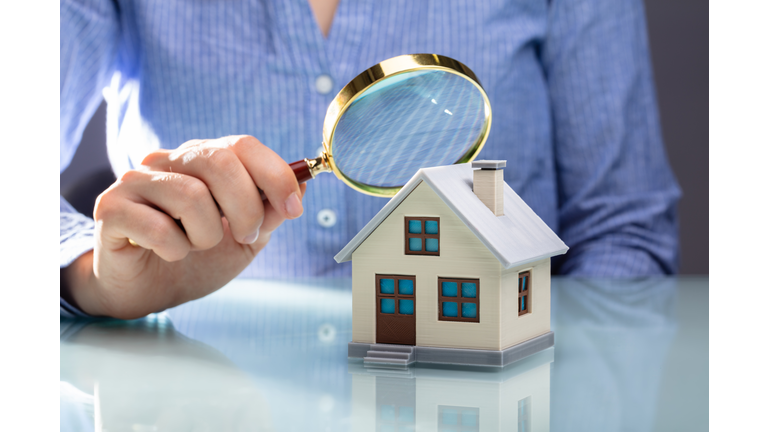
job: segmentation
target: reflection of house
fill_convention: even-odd
[[[400,371],[364,367],[361,363],[349,363],[349,370],[352,375],[352,431],[464,431],[468,432],[489,431],[550,431],[550,369],[554,356],[554,351],[550,349],[529,357],[517,363],[490,373],[485,370],[456,370],[454,366],[449,370],[437,369],[433,366],[412,368]]]
[[[553,345],[554,339],[550,326],[550,257],[564,253],[568,248],[503,180],[504,161],[476,161],[471,166],[467,164],[421,169],[335,258],[339,262],[353,260],[353,339],[349,349],[349,357],[365,357],[368,362],[408,364],[412,361],[500,366]],[[393,347],[392,343],[414,347]]]

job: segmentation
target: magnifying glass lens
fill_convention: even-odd
[[[457,74],[437,69],[426,69],[405,72],[383,79],[368,88],[353,101],[338,121],[331,143],[335,163],[339,171],[356,182],[377,187],[398,187],[404,185],[420,167],[455,164],[476,145],[485,131],[487,114],[482,91],[468,79]]]

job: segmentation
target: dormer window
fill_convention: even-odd
[[[440,230],[438,217],[405,217],[405,255],[430,255],[439,256],[440,246],[439,234]]]

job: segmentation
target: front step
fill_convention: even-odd
[[[408,360],[412,353],[403,352],[399,352],[379,351],[369,350],[367,353],[367,357],[372,358],[382,358],[397,359],[401,359]]]
[[[415,357],[412,346],[383,344],[372,344],[364,357],[364,364],[367,366],[407,366],[415,362]]]
[[[405,366],[413,362],[408,359],[382,358],[371,357],[364,357],[364,364],[368,365],[373,364],[388,364],[401,365]]]
[[[386,344],[370,344],[370,350],[392,352],[401,352],[412,353],[415,347],[408,345]]]

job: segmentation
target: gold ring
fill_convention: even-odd
[[[128,240],[129,244],[130,244],[135,247],[140,247],[135,241],[130,238],[128,238]]]

